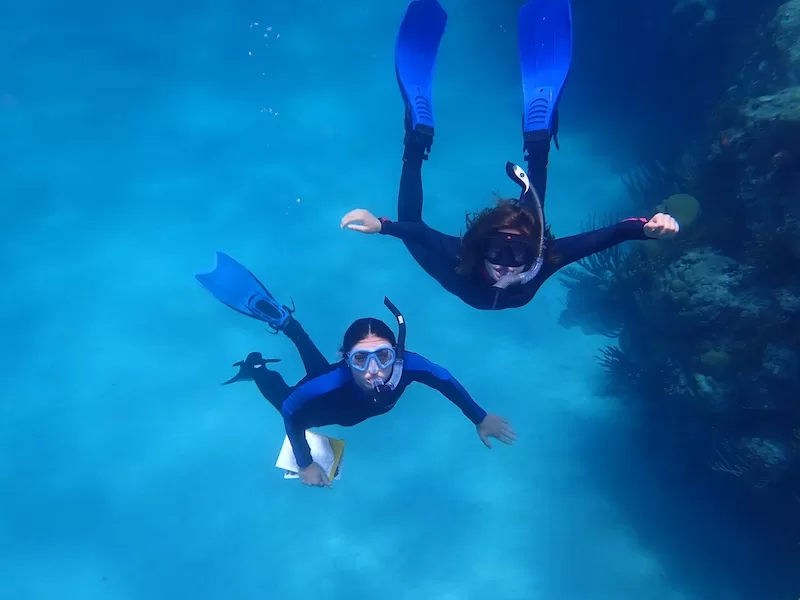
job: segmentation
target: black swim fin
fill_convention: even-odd
[[[271,363],[276,363],[281,361],[281,359],[272,358],[266,359],[258,352],[251,352],[244,361],[238,361],[231,366],[239,367],[238,373],[220,385],[226,385],[242,381],[253,381],[253,371],[262,368],[266,368],[266,364]]]

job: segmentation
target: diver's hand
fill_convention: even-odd
[[[342,219],[340,223],[340,228],[346,228],[364,233],[371,234],[378,233],[382,230],[382,225],[379,219],[370,212],[364,209],[354,209],[346,214]]]
[[[664,213],[656,213],[644,226],[644,232],[647,237],[654,239],[669,239],[676,236],[680,228],[678,222],[668,214]]]
[[[513,444],[517,437],[516,433],[511,427],[508,421],[496,415],[488,414],[477,427],[478,434],[481,440],[487,448],[493,447],[489,439],[493,437],[508,445]]]
[[[307,467],[299,469],[299,478],[305,485],[321,487],[332,487],[324,470],[318,463],[315,462]]]

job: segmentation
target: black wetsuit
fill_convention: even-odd
[[[252,376],[263,396],[281,412],[298,466],[303,468],[313,463],[305,434],[307,429],[329,425],[353,426],[373,416],[384,414],[393,408],[410,383],[419,382],[439,391],[454,404],[477,426],[487,414],[447,370],[417,354],[406,351],[402,377],[396,388],[376,400],[357,386],[345,360],[332,364],[327,362],[298,322],[292,317],[282,330],[296,345],[307,374],[295,387],[290,387],[279,373],[260,367],[252,370]]]
[[[449,235],[429,227],[422,219],[423,192],[422,179],[422,165],[430,140],[411,134],[406,140],[398,202],[398,222],[383,217],[381,233],[401,239],[419,265],[447,290],[475,308],[486,310],[498,310],[521,307],[528,303],[547,279],[562,267],[625,241],[650,239],[644,235],[643,226],[648,220],[641,218],[629,219],[606,228],[567,237],[547,240],[544,265],[538,275],[526,284],[512,285],[505,289],[493,288],[494,282],[482,267],[472,274],[463,275],[455,272],[460,260],[461,241],[459,237]],[[546,185],[547,154],[549,150],[549,140],[544,147],[530,148],[527,159],[529,177],[543,204]]]

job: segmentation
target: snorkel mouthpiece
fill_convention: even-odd
[[[521,167],[511,162],[507,162],[505,170],[507,175],[521,187],[521,191],[518,204],[533,206],[538,223],[539,229],[538,243],[534,262],[528,270],[518,273],[504,275],[492,286],[496,288],[504,289],[512,285],[528,283],[538,274],[543,264],[545,229],[543,211],[539,196],[531,184],[527,174]]]
[[[395,361],[393,366],[392,375],[387,383],[380,378],[376,378],[371,381],[374,390],[377,396],[387,392],[393,391],[399,383],[402,376],[404,359],[404,349],[406,334],[406,325],[404,317],[397,307],[385,296],[384,301],[385,306],[390,310],[397,320],[399,329],[397,342],[395,350]]]

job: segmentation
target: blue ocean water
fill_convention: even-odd
[[[266,2],[27,3],[0,8],[0,183],[3,292],[0,409],[0,599],[264,598],[525,599],[748,600],[779,585],[784,567],[764,558],[765,550],[694,477],[666,487],[653,463],[627,441],[626,407],[595,395],[600,369],[595,357],[605,340],[557,325],[564,293],[554,278],[525,309],[495,313],[474,311],[422,274],[398,240],[340,231],[340,216],[356,206],[394,217],[403,138],[402,107],[393,72],[393,41],[406,2],[356,3],[273,0]],[[381,302],[385,293],[407,314],[410,348],[448,367],[487,410],[508,417],[520,435],[517,445],[486,450],[459,411],[430,389],[413,386],[391,414],[350,429],[328,428],[349,444],[344,477],[329,491],[284,481],[273,465],[283,439],[282,422],[251,384],[219,387],[234,372],[229,365],[254,349],[283,359],[281,370],[290,382],[304,374],[292,345],[213,301],[191,277],[212,267],[217,249],[230,253],[259,275],[278,298],[297,302],[297,317],[332,361],[347,325],[358,316],[388,317]],[[506,160],[522,161],[515,11],[472,2],[447,4],[450,17],[436,72],[437,138],[425,169],[426,221],[453,234],[462,230],[464,213],[487,205],[493,192],[516,193],[502,171]],[[594,98],[568,91],[563,106],[560,152],[552,153],[546,212],[557,236],[577,232],[590,213],[627,210],[617,165],[626,143],[613,150],[584,117]],[[589,68],[575,64],[576,90]]]

